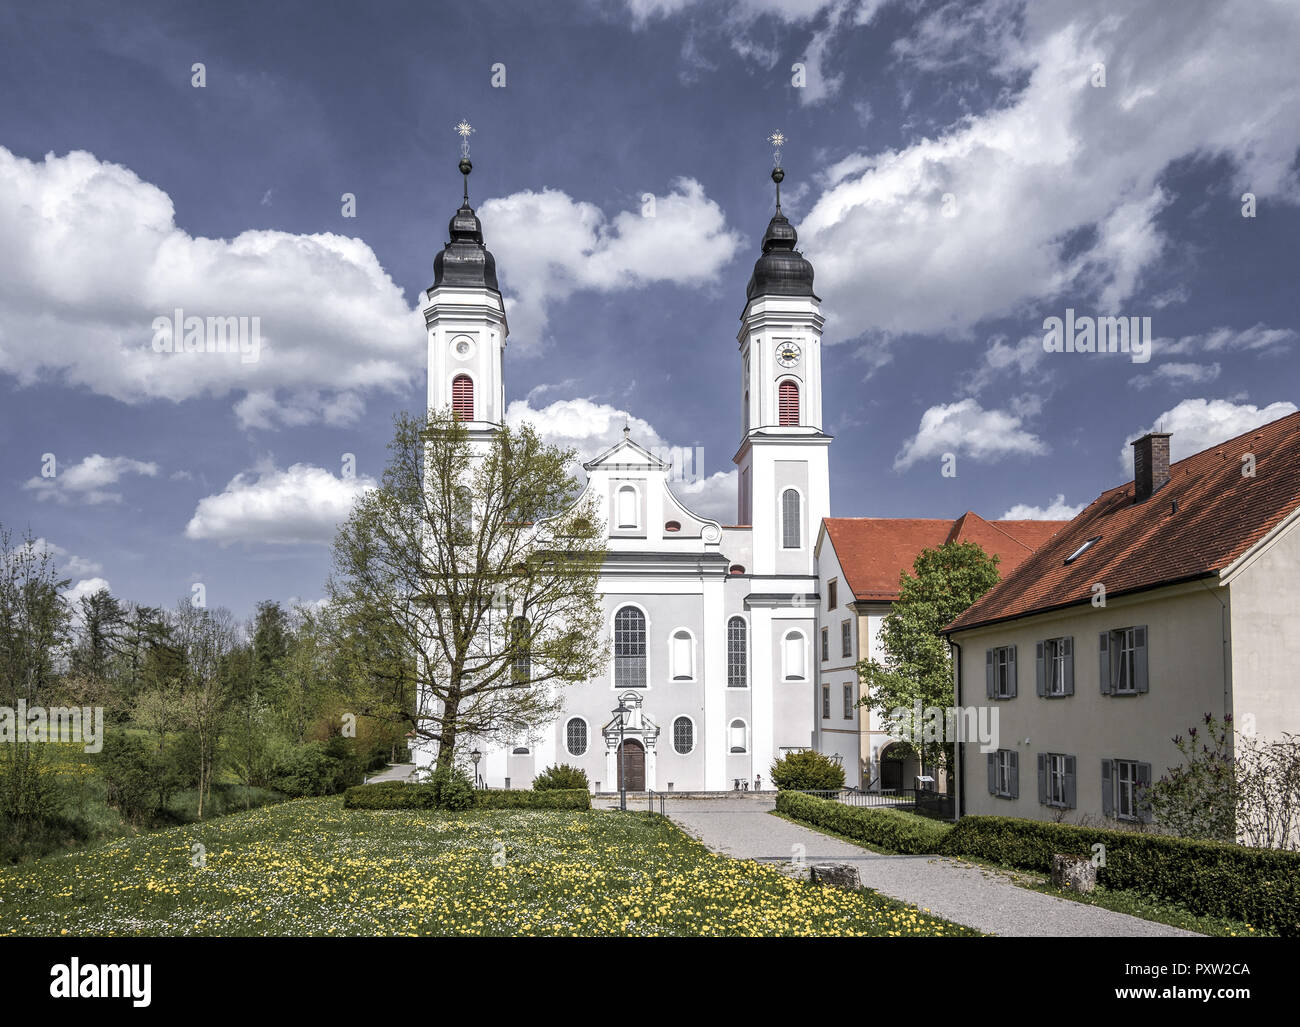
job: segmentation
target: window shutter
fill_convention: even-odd
[[[1134,676],[1137,693],[1148,693],[1147,638],[1147,629],[1145,625],[1134,628]]]
[[[1147,793],[1151,785],[1152,775],[1151,763],[1137,763],[1137,787],[1136,810],[1141,821],[1148,823],[1152,822],[1152,811],[1148,799]]]
[[[986,697],[989,699],[994,699],[996,694],[994,656],[994,650],[991,648],[986,651]]]
[[[1076,761],[1074,756],[1065,756],[1065,798],[1066,806],[1072,809],[1076,808]]]
[[[1064,649],[1064,694],[1069,695],[1074,695],[1073,636],[1062,639],[1060,643]]]
[[[1111,667],[1109,649],[1110,636],[1108,632],[1101,632],[1099,638],[1099,664],[1100,686],[1101,693],[1105,695],[1112,695],[1111,677],[1110,673]]]
[[[1046,754],[1038,752],[1037,757],[1038,795],[1040,804],[1046,804],[1048,800],[1047,761]]]
[[[1039,697],[1046,697],[1045,643],[1039,640],[1036,644],[1036,695]]]
[[[779,384],[779,426],[799,425],[799,389],[796,383],[787,379]]]
[[[1009,647],[1008,679],[1009,683],[1009,697],[1014,698],[1017,694],[1017,676],[1016,665],[1017,647],[1013,645]]]
[[[1009,750],[1010,770],[1009,776],[1010,794],[1010,798],[1018,798],[1018,752],[1014,750]]]
[[[997,762],[998,756],[997,752],[987,754],[987,769],[988,789],[990,794],[996,795],[998,790],[997,787]]]
[[[1101,759],[1101,791],[1103,816],[1112,817],[1114,810],[1114,802],[1112,776],[1112,761],[1108,759]]]
[[[462,421],[472,421],[474,417],[474,407],[473,380],[466,375],[459,375],[454,378],[452,385],[452,405],[455,419]]]

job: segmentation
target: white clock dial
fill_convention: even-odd
[[[796,343],[789,342],[778,344],[777,351],[777,360],[779,364],[787,368],[795,366],[798,362],[801,355],[801,349]]]
[[[473,341],[466,337],[461,337],[453,342],[453,351],[457,357],[463,360],[468,359],[474,354],[474,345]]]

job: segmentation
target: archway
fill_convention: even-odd
[[[624,786],[624,775],[626,775],[626,787],[628,791],[639,792],[646,789],[645,760],[645,748],[638,740],[627,739],[622,742],[616,755],[619,777],[620,791]]]

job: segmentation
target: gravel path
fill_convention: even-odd
[[[373,776],[367,776],[365,783],[371,784],[389,781],[402,781],[413,780],[416,768],[414,764],[390,764],[388,769]]]
[[[688,833],[716,851],[741,859],[790,861],[802,845],[807,862],[830,861],[855,863],[863,886],[981,931],[1006,936],[1066,936],[1145,937],[1196,936],[1191,932],[1019,887],[1002,873],[940,856],[885,856],[771,815],[775,802],[774,796],[668,801],[666,814]]]

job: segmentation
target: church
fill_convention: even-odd
[[[477,775],[489,787],[528,788],[536,773],[558,762],[582,768],[596,792],[617,791],[624,772],[628,789],[685,792],[768,788],[769,767],[785,752],[816,747],[820,739],[816,653],[819,594],[816,549],[821,524],[830,513],[828,453],[832,438],[823,431],[821,360],[822,315],[811,263],[796,249],[797,233],[780,208],[780,167],[773,170],[777,201],[747,287],[737,340],[738,523],[726,525],[693,513],[670,489],[671,467],[625,431],[586,465],[587,494],[595,497],[608,529],[608,554],[599,582],[612,657],[602,678],[568,686],[557,721],[505,746],[483,744]],[[452,408],[478,440],[487,440],[504,419],[507,321],[496,270],[466,186],[464,201],[449,223],[449,240],[435,258],[435,280],[425,293],[429,408]],[[858,748],[839,741],[848,785],[859,785]],[[428,768],[436,755],[427,745],[415,746],[416,765]],[[858,709],[839,729],[856,735]],[[460,162],[467,183],[471,164]]]

